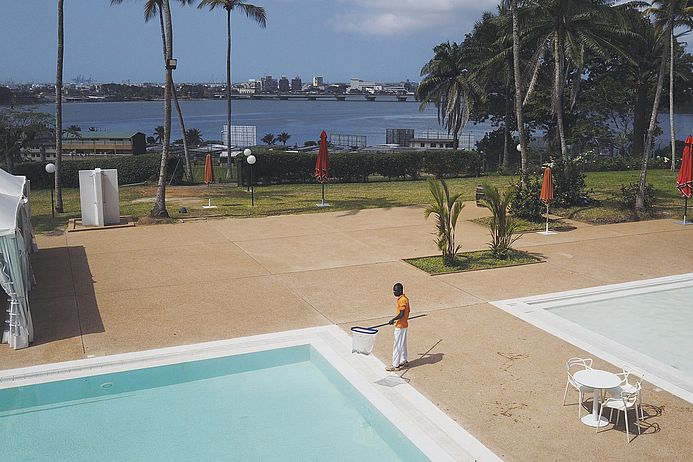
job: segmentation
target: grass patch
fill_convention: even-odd
[[[538,222],[534,222],[519,218],[513,217],[513,222],[517,223],[516,234],[520,234],[528,232],[544,231],[546,226],[546,221]],[[549,219],[549,227],[550,231],[569,231],[575,229],[575,227],[569,224],[563,222],[559,219]],[[488,228],[492,221],[493,217],[481,217],[470,221]]]
[[[490,250],[478,251],[461,253],[456,256],[455,263],[451,266],[445,265],[441,256],[433,256],[408,259],[404,260],[408,263],[432,275],[479,270],[520,265],[535,263],[542,260],[525,252],[515,250],[511,250],[509,258],[505,260],[501,260],[494,257]]]
[[[246,217],[306,213],[320,213],[364,209],[424,205],[430,203],[430,194],[425,181],[374,181],[367,183],[330,184],[326,185],[326,199],[333,207],[319,210],[315,205],[320,200],[320,184],[262,185],[255,186],[255,207],[250,206],[250,195],[245,188],[226,183],[211,187],[212,202],[218,209],[202,209],[207,202],[207,186],[169,186],[166,191],[167,209],[172,219],[213,216]],[[647,215],[637,215],[619,206],[620,186],[638,180],[639,171],[586,173],[588,195],[598,201],[595,205],[559,210],[551,208],[552,214],[580,221],[599,224],[654,218],[681,218],[683,202],[675,188],[677,173],[666,170],[649,170],[648,181],[654,186],[657,198],[654,210]],[[64,228],[69,218],[80,218],[79,189],[63,189],[64,213],[56,214],[55,221],[50,216],[50,189],[31,190],[32,223],[36,232],[47,232],[57,228]],[[120,187],[120,201],[121,215],[131,215],[137,218],[146,216],[152,207],[157,184]],[[463,178],[445,179],[451,190],[461,193],[467,207],[474,207],[476,185],[486,182],[504,191],[518,177],[490,175],[479,178]],[[180,207],[185,207],[188,213],[179,213]],[[538,230],[528,226],[524,230]]]

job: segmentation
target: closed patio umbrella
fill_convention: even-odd
[[[549,204],[554,198],[554,188],[552,178],[552,172],[550,168],[546,167],[544,170],[542,185],[540,196],[540,200],[546,205],[546,227],[545,231],[539,233],[547,235],[552,234],[549,230]]]
[[[681,165],[678,177],[677,178],[677,188],[685,199],[684,210],[684,215],[682,224],[687,225],[687,202],[693,193],[693,136],[689,135],[686,140],[683,152]]]
[[[318,207],[327,207],[331,205],[325,202],[325,184],[328,180],[329,160],[327,141],[327,135],[324,129],[321,133],[320,138],[319,150],[316,162],[315,175],[316,180],[321,183],[322,191],[322,199],[320,204],[317,204]]]
[[[216,206],[211,205],[211,184],[215,182],[215,177],[213,167],[213,162],[212,157],[210,153],[208,153],[205,158],[204,171],[204,181],[208,186],[208,205],[202,208],[216,208]]]

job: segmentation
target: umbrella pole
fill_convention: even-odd
[[[321,184],[322,194],[321,203],[322,201],[322,206],[324,206],[325,202],[324,203],[325,193],[325,184],[323,181]]]
[[[688,197],[685,197],[684,214],[683,220],[683,224],[686,225],[687,223],[687,205]]]
[[[546,206],[546,227],[545,231],[548,235],[549,229],[549,205],[547,201]]]
[[[211,207],[211,186],[209,182],[208,184],[208,207],[212,208]]]

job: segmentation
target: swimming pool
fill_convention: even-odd
[[[599,287],[518,299],[492,302],[497,306],[553,334],[601,357],[621,367],[639,369],[645,373],[645,379],[691,402],[693,398],[693,285],[693,273],[676,276]]]
[[[409,461],[474,459],[477,447],[453,448],[451,442],[460,441],[455,428],[445,436],[445,427],[452,425],[439,415],[429,414],[427,421],[440,423],[439,433],[417,430],[411,418],[389,405],[375,385],[354,377],[359,372],[347,369],[325,340],[336,333],[304,329],[300,334],[284,336],[269,343],[262,335],[243,342],[221,342],[66,363],[52,368],[44,366],[0,373],[0,449],[17,460],[127,460],[131,461],[184,460],[286,460],[356,460]],[[384,389],[385,394],[397,393],[404,401],[412,403],[410,386],[403,384]],[[370,358],[350,358],[363,375]],[[494,459],[492,453],[481,446],[482,459]],[[343,337],[335,347],[339,351],[345,342]]]

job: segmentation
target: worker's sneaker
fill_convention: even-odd
[[[409,367],[409,363],[410,362],[406,361],[405,362],[399,365],[400,370],[402,368],[407,368]]]
[[[393,366],[389,366],[385,368],[386,371],[391,372],[397,371],[401,370],[401,366],[395,367]]]

